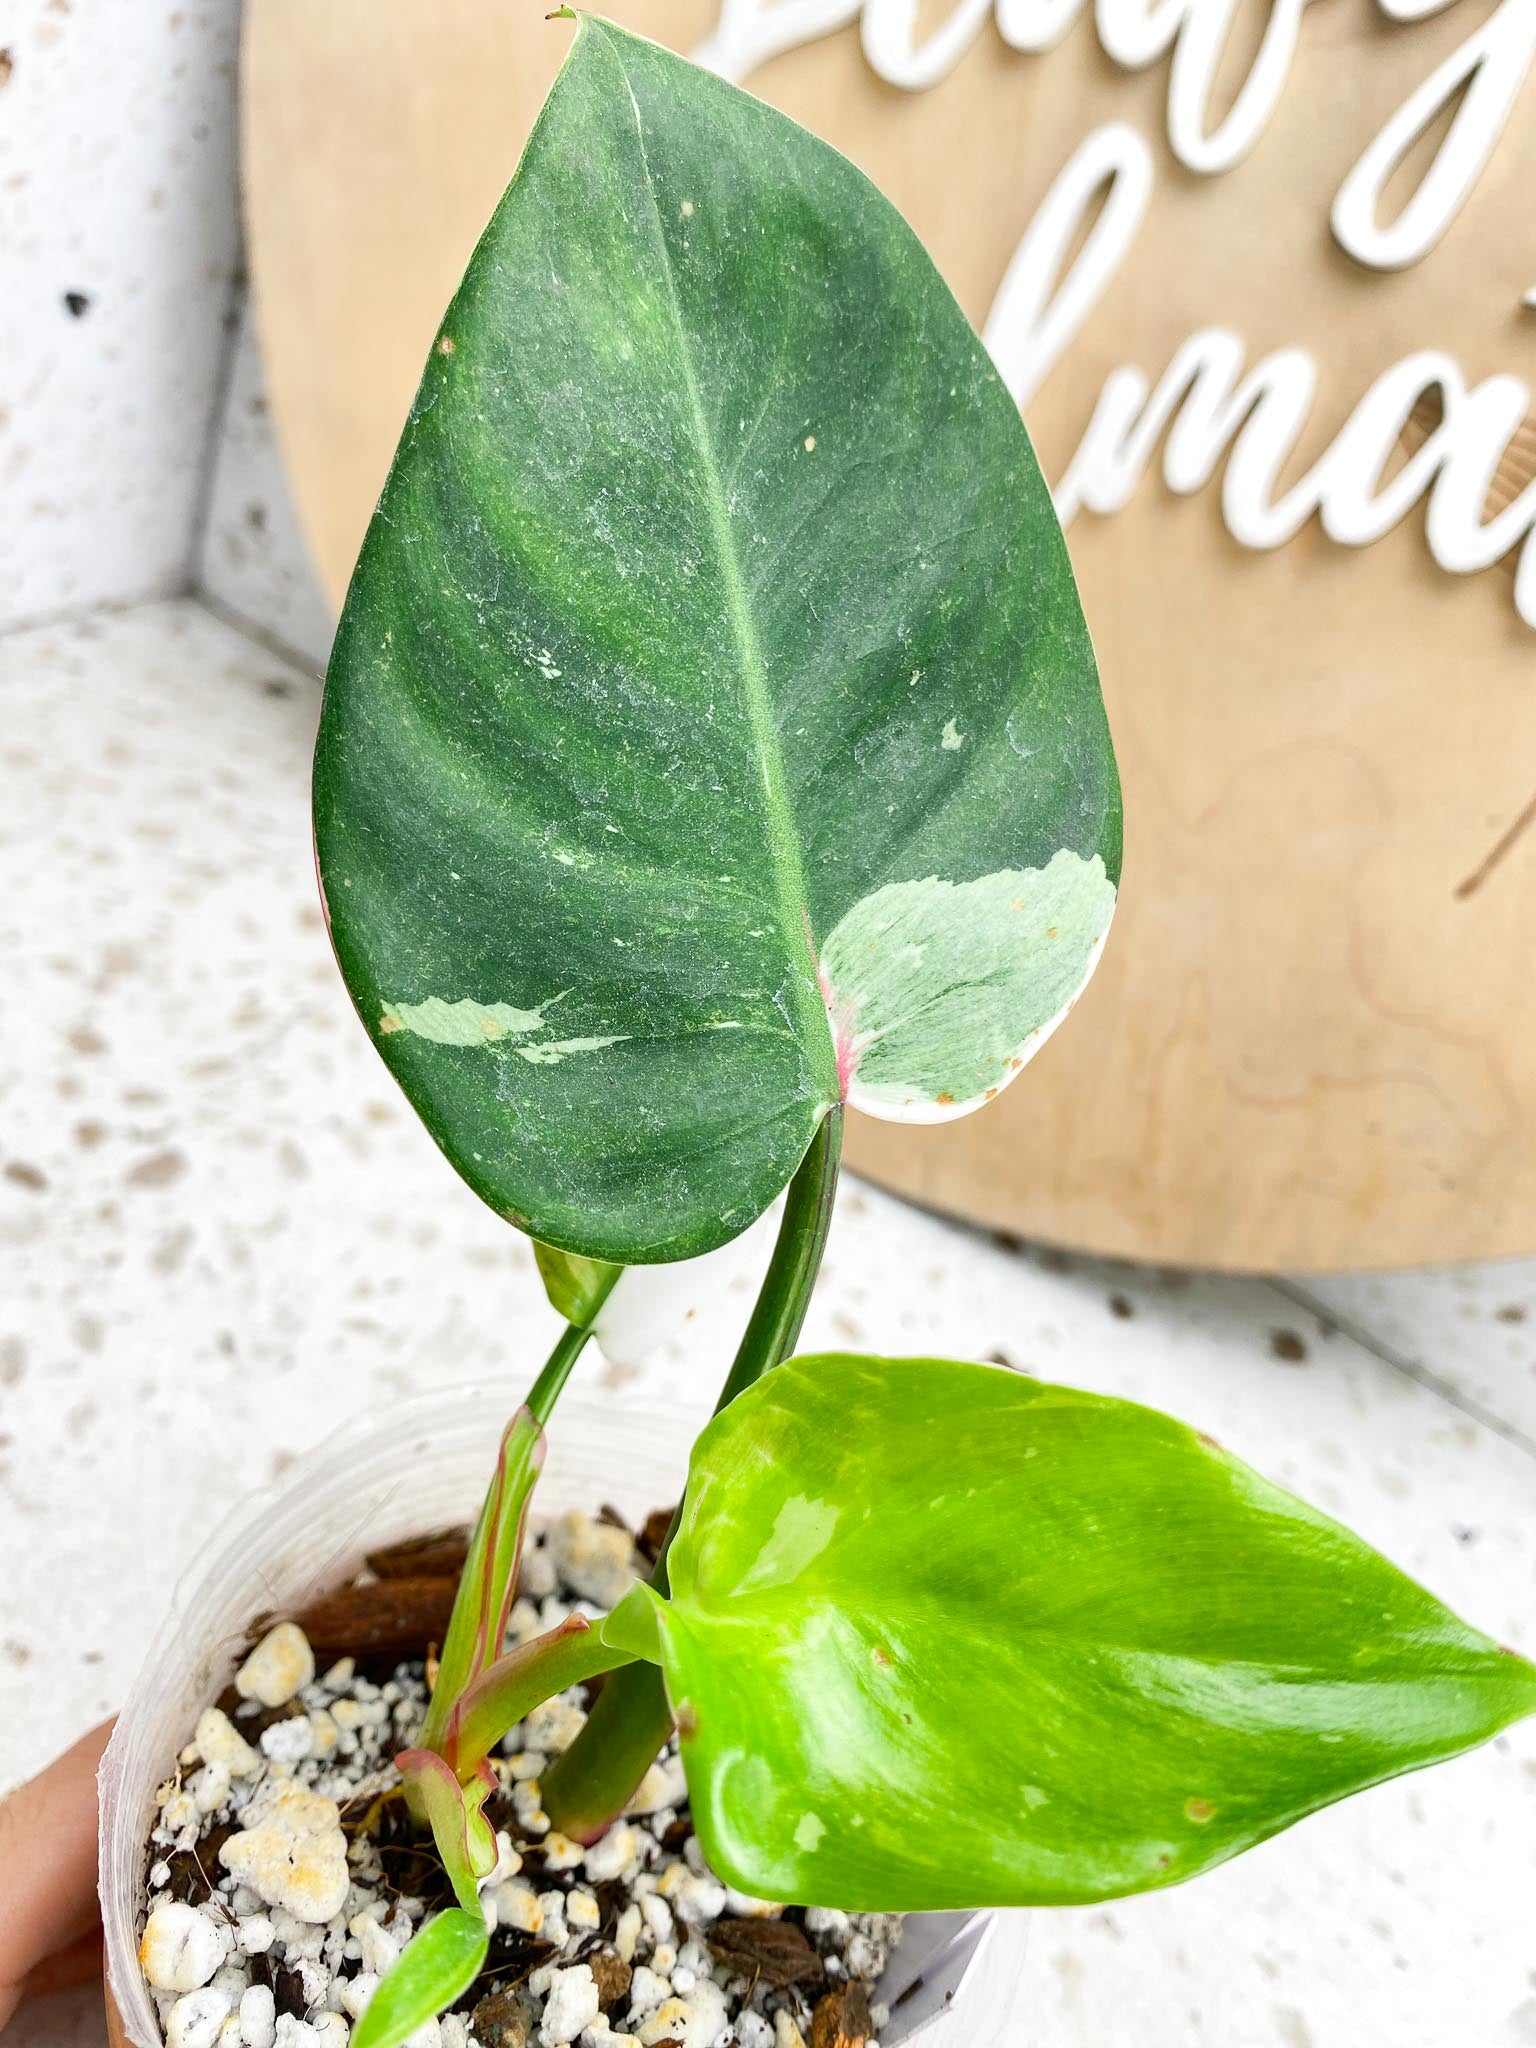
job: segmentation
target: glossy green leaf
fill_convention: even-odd
[[[766,1897],[878,1910],[1093,1901],[1188,1879],[1341,1796],[1480,1743],[1536,1707],[1536,1669],[1467,1626],[1361,1541],[1181,1424],[1143,1408],[974,1364],[829,1356],[795,1359],[750,1388],[708,1426],[695,1449],[681,1529],[670,1553],[671,1599],[656,1604],[663,1669],[680,1729],[696,1827],[712,1865],[729,1882]],[[646,1635],[623,1609],[607,1626],[643,1655]]]
[[[450,1160],[485,1199],[545,1242],[590,1257],[632,1264],[700,1253],[741,1231],[785,1185],[832,1102],[919,1121],[958,1114],[1002,1086],[1059,1018],[1090,970],[1113,908],[1120,853],[1120,800],[1091,649],[1050,499],[1017,414],[977,338],[906,224],[854,167],[772,109],[648,42],[587,18],[441,330],[357,568],[328,675],[315,778],[316,841],[338,959],[374,1041]]]
[[[400,2048],[414,2032],[454,2003],[476,1981],[489,1947],[483,1913],[455,1907],[437,1915],[415,1935],[382,1980],[351,2035],[351,2048]]]

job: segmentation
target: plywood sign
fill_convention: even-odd
[[[933,1132],[864,1126],[851,1141],[856,1164],[922,1200],[1055,1241],[1175,1261],[1290,1268],[1410,1262],[1536,1250],[1536,828],[1536,424],[1536,0],[744,0],[627,0],[618,18],[716,65],[843,147],[904,209],[986,337],[1029,422],[1065,515],[1127,786],[1126,885],[1112,945],[1072,1024],[990,1114]],[[322,568],[338,598],[440,313],[571,34],[519,0],[251,0],[245,82],[251,241],[275,411]]]

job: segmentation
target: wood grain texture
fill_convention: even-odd
[[[1222,526],[1217,485],[1179,499],[1152,473],[1118,516],[1080,519],[1069,533],[1125,778],[1129,856],[1113,944],[1075,1019],[993,1111],[944,1129],[913,1131],[864,1124],[849,1135],[852,1163],[919,1200],[1038,1237],[1128,1255],[1233,1268],[1327,1269],[1494,1256],[1536,1248],[1536,1012],[1525,948],[1536,904],[1536,831],[1522,828],[1536,789],[1536,639],[1513,612],[1507,565],[1457,580],[1431,562],[1418,513],[1366,552],[1335,547],[1314,524],[1271,555],[1241,550]],[[1516,231],[1536,170],[1533,82],[1461,216],[1424,262],[1396,276],[1367,275],[1331,243],[1326,215],[1339,181],[1387,115],[1467,31],[1458,13],[1392,30],[1361,0],[1307,11],[1295,73],[1259,146],[1230,174],[1199,180],[1176,166],[1163,139],[1167,62],[1134,77],[1111,67],[1082,23],[1046,58],[1009,53],[988,27],[948,79],[925,94],[900,94],[873,77],[853,29],[769,63],[752,87],[847,150],[905,211],[978,323],[1034,210],[1075,145],[1100,120],[1127,119],[1153,142],[1159,177],[1146,225],[1113,286],[1027,412],[1048,475],[1061,475],[1107,373],[1130,360],[1154,376],[1197,327],[1230,325],[1255,357],[1297,343],[1319,357],[1321,394],[1285,484],[1319,453],[1377,375],[1415,348],[1446,348],[1470,377],[1536,373],[1529,248]],[[566,46],[570,30],[482,0],[445,0],[430,23],[397,0],[254,0],[248,14],[244,112],[251,243],[275,413],[326,584],[338,599],[440,314]],[[714,25],[711,0],[632,0],[618,18],[687,49]]]

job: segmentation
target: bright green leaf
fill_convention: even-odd
[[[1468,1749],[1536,1708],[1536,1669],[1467,1626],[1361,1541],[1181,1424],[1141,1407],[967,1363],[826,1356],[793,1360],[750,1388],[708,1426],[695,1449],[681,1529],[670,1553],[671,1600],[654,1603],[698,1831],[712,1865],[726,1880],[765,1897],[873,1909],[1093,1901],[1188,1879],[1343,1795]]]
[[[482,1913],[453,1908],[438,1915],[415,1935],[382,1980],[351,2035],[351,2048],[400,2048],[416,2030],[454,2003],[473,1984],[484,1962],[489,1942]]]
[[[604,1642],[624,1652],[627,1661],[642,1660],[657,1664],[662,1661],[656,1599],[646,1581],[636,1581],[600,1624]]]
[[[314,784],[318,849],[338,960],[379,1049],[451,1161],[484,1198],[542,1240],[589,1257],[632,1264],[700,1253],[740,1232],[787,1183],[827,1108],[842,1097],[879,1115],[926,1120],[959,1113],[1007,1082],[1090,971],[1112,910],[1120,855],[1120,801],[1091,649],[1052,505],[1017,413],[977,338],[905,222],[844,158],[767,106],[655,45],[588,18],[443,324],[354,578],[328,678]]]

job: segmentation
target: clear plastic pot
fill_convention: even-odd
[[[476,1387],[410,1401],[387,1418],[345,1428],[285,1472],[281,1485],[255,1497],[212,1536],[202,1560],[184,1577],[123,1706],[100,1772],[100,1892],[105,1935],[109,2033],[119,2048],[162,2048],[161,2033],[136,1961],[145,1853],[157,1786],[166,1778],[200,1711],[227,1685],[252,1618],[263,1611],[296,1607],[314,1593],[345,1580],[371,1548],[474,1517],[509,1410],[507,1392]],[[913,1915],[885,1986],[895,2008],[881,2048],[921,2043],[921,2048],[1003,2048],[1023,1960],[1023,1915]],[[697,1418],[571,1390],[562,1399],[549,1434],[549,1453],[535,1500],[536,1515],[611,1503],[637,1524],[658,1503],[679,1497]]]

